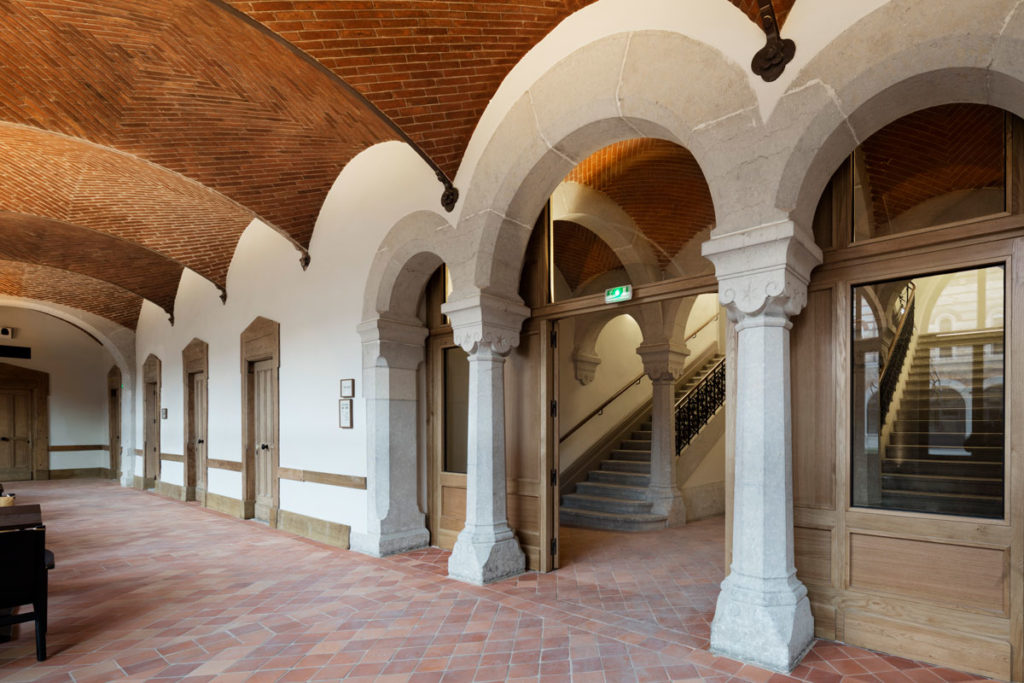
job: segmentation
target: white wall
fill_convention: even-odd
[[[50,374],[49,410],[50,446],[109,445],[107,375],[114,363],[113,357],[100,343],[73,325],[52,316],[28,309],[0,306],[0,326],[16,328],[16,337],[4,344],[31,347],[31,360],[0,358],[2,362]],[[101,468],[109,467],[109,452],[104,450],[50,452],[50,469]]]
[[[214,285],[186,269],[176,299],[174,327],[154,304],[145,304],[139,321],[136,359],[138,371],[150,352],[162,359],[162,405],[169,417],[161,423],[161,453],[184,455],[183,393],[181,351],[195,337],[209,344],[208,411],[208,458],[240,462],[242,454],[241,413],[240,334],[258,315],[280,323],[281,346],[280,387],[280,463],[282,467],[366,477],[366,411],[362,381],[362,346],[356,328],[361,319],[365,290],[371,263],[385,233],[403,217],[425,206],[439,206],[441,186],[421,159],[403,143],[391,142],[370,148],[351,161],[338,178],[321,211],[310,247],[311,265],[302,271],[299,251],[279,233],[256,219],[245,231],[238,244],[227,278],[228,300],[223,304]],[[365,531],[366,491],[305,482],[280,481],[280,508],[351,526],[353,532]],[[357,380],[352,430],[338,428],[339,380],[345,378]],[[242,483],[240,473],[209,469],[209,492],[240,500]],[[181,484],[181,465],[164,461],[160,478],[169,483]],[[136,447],[142,448],[143,430],[139,426]],[[142,416],[141,392],[137,401],[137,414]]]

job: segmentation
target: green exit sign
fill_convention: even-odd
[[[614,303],[631,300],[632,298],[632,289],[631,285],[622,285],[605,290],[605,303]]]

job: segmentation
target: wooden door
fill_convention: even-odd
[[[270,521],[275,507],[275,493],[277,453],[276,432],[277,370],[272,360],[255,362],[252,387],[253,395],[253,418],[255,481],[255,518],[264,521]]]
[[[186,486],[186,500],[195,500],[206,491],[206,443],[207,417],[206,372],[201,372],[188,373],[187,382],[188,399],[187,404],[187,435],[185,480]]]
[[[545,452],[544,465],[548,474],[546,497],[543,504],[544,513],[543,526],[547,535],[541,539],[548,549],[548,562],[546,567],[542,562],[541,572],[559,568],[559,529],[560,485],[559,437],[558,401],[559,369],[557,346],[558,328],[558,321],[545,322],[541,327],[541,338],[547,337],[549,342],[541,351],[541,362],[544,381],[540,405],[541,410],[546,406],[551,406],[547,412],[547,418],[542,437]]]
[[[459,533],[465,525],[468,454],[468,356],[454,343],[450,333],[431,338],[429,352],[430,378],[428,392],[430,405],[428,415],[431,448],[429,466],[431,485],[428,508],[428,519],[432,545],[451,550]]]
[[[207,427],[208,423],[207,400],[207,382],[205,373],[193,373],[191,377],[192,403],[191,410],[192,423],[191,427],[194,439],[194,480],[197,491],[204,493],[207,489]]]
[[[147,382],[145,386],[145,428],[144,445],[145,449],[144,462],[144,479],[143,488],[153,488],[159,473],[160,449],[160,406],[159,385],[155,382]]]
[[[31,411],[31,396],[29,391],[0,391],[0,480],[27,480],[32,478],[31,447],[32,416]]]
[[[118,477],[120,467],[121,441],[121,372],[115,365],[108,374],[108,416],[109,460],[109,475],[112,479]]]

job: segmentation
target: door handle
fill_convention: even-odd
[[[0,442],[7,442],[11,440],[8,437],[4,436],[5,437],[0,437]]]
[[[268,444],[261,444],[260,448],[262,449],[260,450],[268,450]]]
[[[197,444],[203,444],[205,443],[204,439],[198,439],[197,442]]]

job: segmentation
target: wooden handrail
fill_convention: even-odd
[[[564,435],[559,438],[559,443],[561,443],[574,433],[592,418],[602,413],[605,408],[612,402],[628,390],[632,385],[638,385],[645,375],[642,371],[639,375],[627,383],[599,406],[590,412]]]
[[[689,341],[695,337],[707,326],[714,321],[718,319],[720,312],[714,315],[702,324],[692,333],[684,339],[684,344]]]
[[[899,325],[897,326],[895,334],[887,349],[885,359],[879,368],[878,375],[879,379],[883,376],[904,328],[908,321],[916,293],[916,287],[912,287],[909,294],[902,313]],[[910,285],[914,285],[911,281]]]

